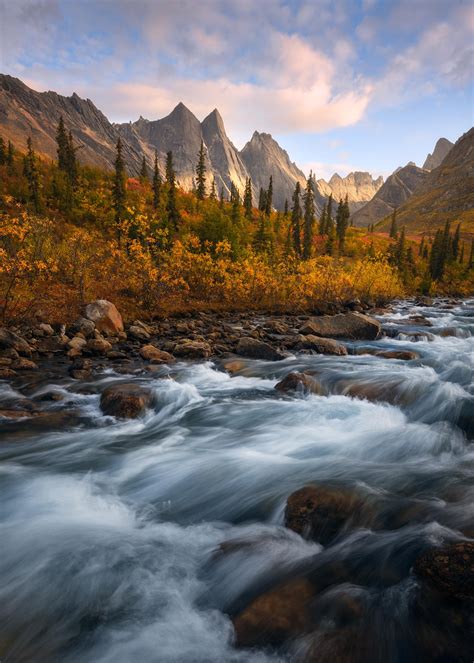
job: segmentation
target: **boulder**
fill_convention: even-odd
[[[294,391],[306,393],[310,393],[320,395],[324,394],[324,391],[320,383],[311,377],[303,373],[297,372],[290,372],[284,379],[277,383],[275,389],[280,392],[285,393]]]
[[[65,347],[69,341],[69,338],[66,336],[54,335],[55,336],[46,337],[39,340],[36,347],[37,351],[41,354],[48,355],[53,354],[59,354],[63,352]]]
[[[73,364],[68,368],[68,372],[71,377],[78,380],[83,380],[87,379],[91,376],[92,368],[92,362],[88,359],[80,357],[75,357],[73,360]]]
[[[38,365],[33,361],[22,357],[13,361],[12,366],[11,364],[12,369],[17,370],[34,370],[38,369]]]
[[[73,323],[68,329],[68,333],[79,334],[79,333],[83,335],[85,339],[93,336],[95,329],[95,325],[93,321],[83,317],[81,317]]]
[[[16,377],[17,373],[13,370],[11,368],[5,367],[0,367],[0,380],[4,380],[9,379]]]
[[[148,344],[141,347],[139,351],[140,356],[144,359],[149,361],[154,364],[171,363],[175,361],[175,358],[169,353],[164,351],[157,348],[151,344]]]
[[[346,489],[322,486],[316,486],[308,485],[291,494],[288,498],[285,513],[285,526],[306,538],[314,540],[326,545],[334,539],[351,523],[361,525],[363,513],[363,503],[361,499]]]
[[[94,354],[103,355],[107,353],[112,350],[112,346],[110,342],[103,338],[92,338],[87,341],[86,347],[90,352]]]
[[[150,406],[152,402],[152,393],[151,391],[133,383],[112,385],[104,390],[101,395],[100,406],[104,414],[124,419],[137,418],[145,412],[146,408]]]
[[[144,341],[150,339],[150,333],[140,325],[133,325],[129,327],[128,332],[129,337],[136,340]]]
[[[207,342],[185,339],[177,343],[174,347],[173,352],[176,356],[193,359],[204,359],[210,357],[212,353],[211,347]]]
[[[123,321],[121,316],[114,304],[106,300],[96,300],[86,306],[86,318],[94,323],[96,329],[100,332],[107,332],[113,334],[124,331]]]
[[[290,330],[289,325],[284,322],[276,319],[272,319],[265,322],[263,326],[265,330],[267,330],[275,334],[282,335],[288,334]]]
[[[379,321],[364,314],[356,312],[344,313],[331,316],[327,315],[312,318],[300,329],[300,333],[305,335],[309,334],[322,337],[328,338],[367,339],[371,340],[375,339],[379,336],[381,329],[381,325]]]
[[[79,336],[74,336],[68,343],[67,345],[69,349],[73,349],[81,351],[82,349],[86,347],[87,343],[87,341],[83,338]]]
[[[269,344],[263,341],[250,337],[243,337],[237,342],[236,353],[242,356],[257,359],[261,359],[271,361],[276,361],[285,359],[285,355],[275,349]]]
[[[389,359],[396,359],[408,361],[410,360],[414,360],[419,358],[419,354],[413,351],[375,351],[375,356],[381,357]]]
[[[46,336],[50,336],[54,335],[54,330],[52,326],[46,323],[39,323],[39,328]]]
[[[233,619],[237,646],[248,647],[270,645],[277,646],[289,639],[296,637],[309,630],[311,622],[310,602],[314,594],[314,588],[308,580],[303,578],[293,580],[277,588],[260,595]]]
[[[348,354],[345,346],[332,339],[319,337],[312,334],[305,335],[307,336],[302,335],[299,340],[294,349],[301,350],[310,350],[320,354],[339,355],[343,356]]]
[[[428,550],[418,557],[414,565],[414,573],[429,586],[450,599],[470,601],[474,600],[474,541],[460,541],[454,543],[450,543],[438,548]]]
[[[32,352],[30,345],[22,338],[15,333],[4,328],[0,328],[0,350],[13,349],[21,355],[29,357]]]

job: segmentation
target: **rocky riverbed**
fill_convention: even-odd
[[[92,302],[71,325],[50,325],[46,319],[0,331],[0,503],[0,657],[6,661],[290,661],[472,661],[474,589],[474,389],[472,376],[474,301],[428,300],[395,303],[386,309],[363,311],[358,301],[342,313],[330,316],[202,313],[145,323],[138,320],[126,325],[111,302]]]

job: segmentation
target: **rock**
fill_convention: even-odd
[[[145,412],[146,408],[150,406],[152,401],[152,392],[133,383],[113,385],[107,388],[101,393],[100,406],[104,414],[120,418],[137,418]]]
[[[94,322],[96,329],[100,332],[109,332],[113,334],[115,333],[124,331],[123,321],[121,316],[114,304],[106,300],[96,300],[86,306],[86,318]]]
[[[21,355],[29,357],[32,353],[30,345],[22,338],[13,332],[10,331],[5,328],[0,328],[0,350],[13,349]]]
[[[132,339],[144,341],[150,339],[150,334],[141,326],[135,325],[131,325],[128,330],[128,334]]]
[[[13,370],[10,368],[4,367],[0,367],[0,380],[4,380],[9,379],[16,377],[17,373]]]
[[[68,333],[78,334],[82,334],[84,337],[86,339],[93,336],[95,329],[95,325],[93,321],[83,317],[81,317],[73,323],[69,328]]]
[[[309,333],[308,335],[299,337],[302,339],[296,345],[296,350],[311,350],[320,354],[339,355],[343,356],[348,354],[345,346],[332,339],[319,337]]]
[[[80,380],[84,380],[88,379],[91,375],[92,369],[92,365],[91,360],[80,357],[75,357],[72,366],[69,367],[68,370],[69,375],[75,379]]]
[[[107,359],[114,360],[118,360],[127,359],[127,354],[124,352],[116,350],[112,350],[107,352],[106,357],[107,355]]]
[[[222,365],[225,371],[232,375],[233,375],[243,370],[245,370],[246,366],[245,362],[238,360],[230,360],[228,361],[224,361]]]
[[[103,338],[92,338],[87,341],[86,348],[94,354],[102,355],[108,353],[112,348],[112,344]]]
[[[38,365],[34,361],[24,358],[19,358],[12,363],[12,368],[15,370],[33,370],[38,369]]]
[[[276,390],[284,393],[295,391],[299,391],[305,393],[311,393],[321,395],[325,392],[324,391],[320,383],[311,377],[303,373],[295,372],[290,373],[274,387]]]
[[[53,336],[55,332],[52,326],[46,323],[40,323],[39,325],[39,329],[47,336]]]
[[[310,582],[303,578],[294,580],[259,596],[233,619],[237,646],[248,647],[267,645],[279,645],[291,638],[297,637],[310,628],[311,620],[309,605],[314,593],[314,589]]]
[[[18,358],[19,356],[18,352],[14,349],[12,348],[9,348],[5,349],[0,349],[0,357],[7,359],[13,360]]]
[[[419,354],[413,351],[375,351],[375,356],[381,357],[389,359],[396,359],[409,361],[410,360],[414,360],[419,358]]]
[[[169,353],[159,349],[154,346],[150,344],[148,344],[141,347],[139,351],[140,356],[144,359],[152,362],[157,364],[166,363],[171,363],[175,361],[175,358]]]
[[[207,358],[211,356],[212,352],[211,346],[206,341],[198,341],[187,339],[179,342],[174,346],[173,352],[176,356],[188,358],[192,359]]]
[[[329,543],[352,522],[361,525],[363,501],[358,497],[345,489],[321,486],[306,486],[291,494],[288,498],[285,513],[285,526],[307,538],[315,540],[325,545]]]
[[[310,334],[316,336],[328,338],[335,338],[362,339],[374,340],[379,336],[381,329],[381,325],[379,321],[366,315],[356,312],[344,313],[331,316],[326,315],[313,318],[309,321],[300,329],[300,333],[304,335]]]
[[[1,357],[0,355],[0,367],[6,367],[11,365],[13,361],[13,359],[6,357]]]
[[[257,359],[262,359],[270,361],[277,361],[285,359],[285,355],[282,353],[276,350],[270,345],[263,341],[249,337],[243,337],[237,342],[236,353],[242,356]]]
[[[447,544],[440,548],[432,549],[425,552],[415,561],[414,568],[415,573],[428,585],[442,594],[452,599],[473,601],[474,597],[474,541],[461,541]]]
[[[264,326],[265,330],[267,330],[273,333],[280,335],[284,335],[289,333],[290,329],[288,324],[276,319],[272,319],[265,322]]]
[[[48,355],[53,354],[59,354],[63,352],[65,347],[69,341],[69,338],[65,336],[54,335],[54,336],[39,339],[38,343],[36,347],[37,351],[41,354]]]
[[[87,346],[87,341],[83,338],[78,336],[74,336],[68,343],[67,346],[71,349],[79,350],[80,351]]]
[[[4,409],[0,409],[0,417],[5,419],[14,420],[26,418],[29,418],[35,414],[26,410]]]

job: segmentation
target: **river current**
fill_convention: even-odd
[[[54,388],[64,399],[46,402],[53,416],[47,426],[0,421],[0,656],[2,663],[34,662],[163,663],[299,661],[302,641],[277,649],[236,649],[231,617],[274,578],[290,577],[296,569],[322,567],[327,560],[353,563],[359,574],[349,588],[369,606],[371,636],[384,663],[417,660],[410,642],[410,595],[417,581],[411,570],[417,554],[431,544],[474,537],[474,387],[473,382],[474,300],[422,307],[399,301],[390,313],[380,316],[385,335],[377,341],[348,342],[349,356],[294,355],[278,363],[247,359],[232,377],[217,362],[183,363],[162,367],[157,375],[123,376],[108,370],[86,383],[62,378],[52,384],[45,379],[16,392],[0,381],[0,398],[37,398]],[[308,483],[356,488],[393,522],[391,526],[352,529],[328,547],[308,541],[283,526],[286,497]],[[141,419],[123,422],[100,414],[99,392],[112,382],[132,380],[154,389],[156,405]],[[329,395],[279,394],[273,387],[290,371],[309,371],[324,385]],[[320,608],[327,620],[338,611],[339,589],[348,583],[336,578],[326,591]],[[407,362],[363,353],[375,348],[383,350],[414,350],[420,357]],[[426,315],[431,327],[408,319],[414,315]],[[226,545],[234,541],[251,545]]]

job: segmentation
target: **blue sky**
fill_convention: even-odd
[[[318,177],[328,177],[334,171],[344,174],[355,169],[386,175],[411,160],[421,165],[440,135],[454,141],[473,124],[474,10],[472,0],[236,0],[229,2],[217,0],[0,0],[0,70],[17,76],[39,91],[50,89],[69,95],[74,91],[91,99],[113,121],[135,120],[140,115],[152,119],[165,116],[181,100],[202,120],[215,106],[221,111],[229,135],[240,148],[255,130],[270,132],[306,172],[312,167]]]

